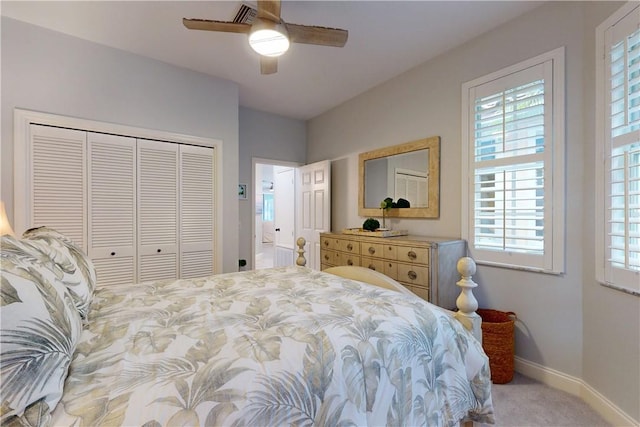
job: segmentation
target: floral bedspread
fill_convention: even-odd
[[[52,424],[58,426],[136,425],[146,427],[184,425],[278,426],[453,425],[464,417],[486,423],[493,423],[489,365],[479,343],[444,311],[419,299],[298,266],[218,275],[201,279],[158,282],[98,289],[66,381],[63,398],[53,413]]]

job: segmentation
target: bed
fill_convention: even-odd
[[[94,289],[96,277],[90,260],[66,237],[45,227],[27,231],[21,239],[2,235],[1,373],[2,377],[2,425],[109,426],[119,425],[152,427],[182,425],[275,426],[458,425],[462,420],[494,424],[489,364],[478,340],[449,312],[404,292],[301,266],[295,266],[216,275],[197,279],[171,280]]]

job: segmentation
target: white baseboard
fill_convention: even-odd
[[[614,426],[623,426],[636,427],[640,426],[640,422],[634,419],[623,411],[592,387],[581,379],[573,377],[563,373],[516,356],[515,359],[515,370],[524,375],[556,389],[561,390],[581,398],[603,417],[606,421],[610,423]]]

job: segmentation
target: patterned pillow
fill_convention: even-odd
[[[88,312],[90,301],[83,297],[82,292],[88,288],[85,277],[81,272],[67,247],[56,241],[52,245],[43,240],[18,240],[8,236],[4,237],[2,250],[20,256],[16,258],[16,262],[26,262],[27,265],[35,260],[47,267],[56,277],[60,281],[66,286],[82,318],[86,320]]]
[[[43,242],[50,247],[48,254],[55,251],[58,255],[57,260],[64,260],[64,265],[59,267],[66,269],[65,271],[74,275],[74,280],[65,283],[69,290],[82,317],[87,320],[90,305],[92,300],[96,282],[96,276],[95,269],[92,262],[81,249],[70,239],[57,231],[47,227],[39,227],[25,231],[23,238],[29,241],[39,242]],[[75,280],[78,277],[83,277],[85,280]]]
[[[65,287],[52,270],[40,261],[30,252],[20,252],[16,239],[10,236],[2,236],[0,244],[1,278],[0,309],[0,378],[2,385],[0,392],[1,409],[0,414],[0,425],[14,416],[22,416],[26,409],[35,402],[42,400],[50,408],[55,408],[62,395],[64,382],[82,329],[81,319],[72,299]]]

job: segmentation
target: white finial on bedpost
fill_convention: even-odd
[[[473,293],[473,288],[479,286],[472,280],[472,276],[476,271],[476,265],[473,259],[469,257],[464,257],[459,259],[456,267],[462,278],[457,284],[461,289],[461,293],[457,298],[456,303],[458,310],[455,317],[482,343],[482,333],[481,328],[482,320],[480,316],[475,312],[478,307],[478,303]]]
[[[298,253],[298,257],[295,263],[299,266],[305,266],[306,264],[306,260],[304,256],[304,252],[305,252],[304,248],[306,243],[306,240],[302,237],[301,237],[297,239],[296,243],[298,247],[297,251]]]

